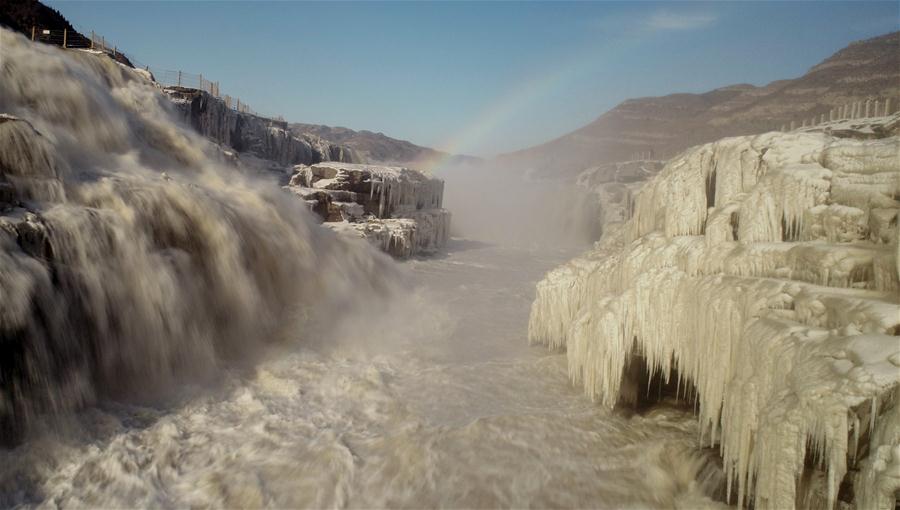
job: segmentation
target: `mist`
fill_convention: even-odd
[[[441,169],[437,175],[445,180],[445,205],[453,214],[452,232],[455,236],[487,243],[524,248],[556,248],[568,250],[579,250],[588,246],[599,237],[599,207],[587,188],[577,186],[574,180],[533,177],[534,172],[487,161],[481,164],[463,165]]]

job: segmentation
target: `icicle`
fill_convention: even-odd
[[[570,379],[603,405],[613,406],[619,395],[622,371],[633,351],[644,358],[649,371],[666,381],[675,366],[679,369],[677,393],[681,393],[681,377],[694,388],[692,399],[700,421],[700,444],[719,445],[728,479],[727,491],[742,506],[752,502],[758,509],[788,507],[795,505],[794,478],[802,471],[809,440],[811,457],[826,469],[828,499],[833,502],[846,469],[850,444],[859,433],[850,416],[851,402],[874,397],[879,390],[837,375],[832,364],[844,350],[853,350],[864,328],[866,349],[896,350],[896,338],[885,333],[897,326],[898,304],[865,290],[828,288],[862,283],[869,288],[896,288],[895,249],[866,243],[864,218],[879,218],[871,213],[874,192],[862,200],[835,194],[845,188],[842,179],[865,184],[867,190],[887,190],[897,170],[896,140],[872,141],[835,140],[823,134],[771,133],[754,137],[736,137],[690,149],[667,163],[661,172],[638,191],[631,220],[609,229],[592,252],[550,272],[538,286],[529,323],[529,341],[566,348]],[[730,224],[736,211],[740,222]],[[853,246],[835,244],[852,240]]]

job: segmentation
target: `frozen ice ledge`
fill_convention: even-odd
[[[445,245],[449,235],[450,213],[442,207],[443,181],[408,168],[334,162],[324,162],[312,165],[297,165],[286,189],[296,194],[324,220],[324,225],[342,234],[365,239],[386,252],[398,258],[406,258],[420,254],[433,254]]]
[[[728,501],[757,509],[809,507],[893,508],[900,483],[900,307],[898,303],[898,214],[900,191],[900,137],[871,140],[840,139],[825,133],[793,132],[729,138],[692,148],[663,165],[634,163],[629,174],[652,176],[642,185],[609,177],[623,168],[591,170],[580,179],[604,201],[605,233],[591,251],[548,273],[538,286],[529,321],[529,341],[566,350],[570,377],[594,399],[609,407],[636,399],[654,379],[695,404],[701,425],[701,443],[718,447],[728,476]],[[643,373],[636,383],[629,375]]]

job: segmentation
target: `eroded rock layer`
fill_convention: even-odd
[[[607,194],[608,182],[600,183],[599,194],[611,200],[603,208],[619,212],[625,221],[610,223],[592,251],[550,272],[538,286],[529,326],[530,341],[567,350],[570,377],[593,398],[611,407],[624,396],[623,377],[629,365],[642,360],[652,373],[694,394],[705,443],[719,446],[729,481],[728,491],[733,502],[763,508],[793,508],[814,498],[816,477],[822,480],[822,504],[832,506],[852,492],[859,508],[890,508],[900,484],[900,435],[896,397],[900,376],[900,321],[897,242],[900,187],[900,137],[864,141],[838,138],[822,133],[769,133],[761,135],[730,138],[692,148],[671,160],[636,193]]]

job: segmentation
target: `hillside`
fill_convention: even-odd
[[[426,167],[431,163],[446,158],[453,162],[464,163],[473,163],[481,160],[477,157],[462,155],[449,155],[444,152],[429,148],[416,145],[408,141],[392,138],[380,132],[376,133],[368,130],[362,130],[358,131],[343,127],[334,127],[314,124],[292,123],[288,127],[296,134],[312,134],[334,144],[338,144],[349,148],[354,152],[354,161],[364,161],[368,163],[391,164]]]
[[[29,36],[33,26],[37,27],[50,28],[57,30],[67,29],[71,33],[76,33],[74,27],[58,11],[35,0],[0,0],[0,24]]]
[[[343,127],[334,127],[312,124],[292,123],[288,126],[294,133],[311,133],[333,143],[337,143],[349,147],[365,161],[388,163],[404,163],[412,161],[425,160],[442,156],[444,153],[428,148],[415,145],[408,141],[391,138],[381,133],[376,133],[365,130],[358,131]]]
[[[632,159],[635,153],[650,153],[653,158],[666,159],[688,147],[723,137],[757,133],[778,129],[784,124],[826,114],[833,108],[855,101],[891,98],[895,109],[900,97],[900,31],[851,44],[815,66],[800,78],[776,81],[761,87],[748,84],[731,85],[700,94],[685,93],[626,100],[591,123],[575,131],[543,144],[501,156],[500,161],[549,173],[575,174],[588,166]]]
[[[66,30],[65,46],[71,48],[85,48],[92,47],[91,39],[78,31],[74,27],[60,12],[35,0],[0,0],[0,26],[7,27],[37,41],[58,46],[62,46],[64,42],[62,32]],[[111,58],[130,67],[135,66],[126,55],[118,51],[108,52]],[[50,30],[53,34],[44,34],[42,30]]]

